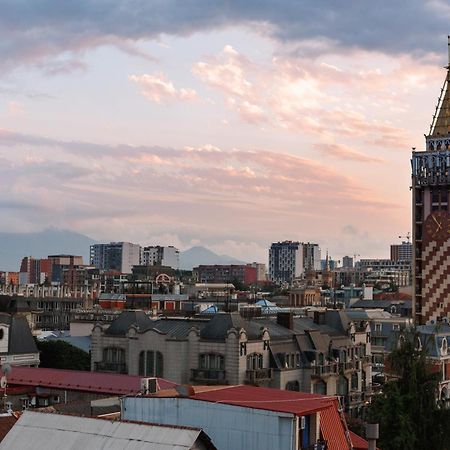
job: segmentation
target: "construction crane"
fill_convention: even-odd
[[[402,236],[403,235],[398,236],[399,239],[406,239],[408,244],[410,243],[411,238],[411,234],[409,231],[406,235]]]

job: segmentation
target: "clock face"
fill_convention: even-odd
[[[440,241],[442,242],[446,240],[450,237],[450,217],[447,211],[438,211],[430,214],[425,221],[424,226],[424,238],[428,241]]]

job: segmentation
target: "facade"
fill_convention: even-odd
[[[179,268],[179,250],[173,246],[147,246],[142,249],[142,259],[141,263],[145,266],[166,266],[176,270],[180,269]]]
[[[390,259],[394,261],[412,261],[412,244],[408,241],[404,241],[400,244],[392,244],[390,247]]]
[[[266,264],[254,262],[250,264],[247,265],[249,266],[256,269],[256,279],[257,283],[263,283],[267,281],[267,271]]]
[[[303,246],[300,242],[286,241],[271,244],[269,251],[269,277],[271,281],[280,284],[286,283],[291,284],[295,278],[300,277],[304,271],[303,260],[304,262]]]
[[[247,265],[201,265],[193,269],[193,276],[197,283],[233,283],[234,280],[247,286],[257,284],[257,268]]]
[[[95,326],[92,335],[91,370],[135,375],[164,377],[180,384],[248,384],[314,393],[341,396],[346,409],[357,415],[366,401],[370,400],[371,386],[371,361],[370,326],[355,326],[342,311],[330,310],[314,316],[294,318],[291,313],[278,313],[277,318],[262,318],[245,319],[236,313],[219,313],[210,318],[186,319],[164,319],[152,320],[142,311],[125,311],[109,327]]]
[[[90,246],[90,264],[102,270],[112,270],[127,274],[132,274],[132,266],[140,264],[141,254],[141,248],[138,244],[134,244],[129,242],[112,242],[108,244],[95,244]]]
[[[412,186],[413,230],[414,300],[415,316],[417,324],[424,324],[431,320],[435,321],[441,317],[447,317],[450,312],[450,237],[449,230],[450,224],[449,201],[450,179],[450,92],[449,88],[450,74],[450,65],[449,65],[440,98],[426,140],[424,151],[413,151],[412,156]]]

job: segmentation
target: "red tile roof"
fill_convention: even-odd
[[[320,413],[320,426],[322,434],[328,445],[328,450],[341,450],[350,448],[350,437],[346,437],[345,427],[338,410],[339,406],[337,398],[315,394],[242,385],[236,386],[218,386],[206,388],[195,386],[190,387],[192,393],[188,396],[192,399],[239,406],[294,414],[298,416],[308,415],[315,412]],[[161,391],[156,396],[176,397],[180,395],[173,389]],[[354,434],[357,443],[366,442]]]
[[[358,435],[350,431],[350,436],[353,446],[354,450],[364,450],[368,449],[368,442],[364,439]]]
[[[7,377],[9,385],[26,386],[38,386],[87,392],[94,392],[103,394],[122,395],[132,395],[140,392],[140,383],[141,377],[135,376],[95,372],[64,370],[58,369],[40,368],[13,366],[11,371]],[[177,385],[175,383],[158,377],[158,384],[160,389],[168,389]]]

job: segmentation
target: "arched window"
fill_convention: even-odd
[[[247,370],[255,370],[262,369],[263,367],[263,355],[258,353],[253,353],[247,356]]]
[[[314,384],[313,387],[313,392],[316,394],[326,395],[327,391],[327,386],[325,382],[326,381],[320,380]]]
[[[163,377],[163,356],[160,351],[141,351],[139,355],[139,376],[156,377]]]

